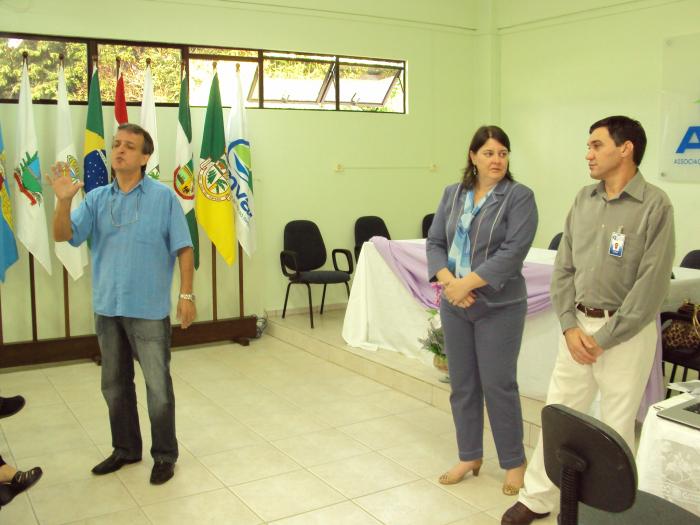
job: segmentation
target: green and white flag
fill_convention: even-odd
[[[185,214],[189,229],[194,249],[195,268],[199,268],[199,249],[198,226],[196,220],[194,207],[195,187],[195,181],[193,169],[192,131],[188,91],[188,80],[186,74],[182,78],[180,91],[178,124],[176,134],[175,161],[176,166],[173,175],[173,187]]]
[[[140,124],[152,137],[154,144],[154,150],[147,163],[146,170],[147,175],[156,180],[160,180],[159,154],[157,128],[155,101],[150,63],[146,67],[144,74],[144,82],[140,120]]]
[[[44,196],[42,190],[40,165],[33,113],[31,89],[29,81],[27,62],[25,58],[23,65],[19,96],[17,125],[18,132],[16,164],[13,175],[16,187],[14,193],[15,229],[16,237],[37,260],[49,274],[53,273],[49,247],[47,221]]]
[[[56,161],[66,163],[70,171],[65,175],[71,177],[75,183],[80,182],[79,174],[80,170],[73,139],[73,134],[63,65],[60,63],[58,75],[57,102],[56,135]],[[83,274],[83,269],[88,263],[87,247],[84,243],[77,248],[72,246],[67,242],[55,242],[55,253],[74,281],[80,278]],[[71,211],[77,208],[83,201],[83,190],[81,189],[74,197],[71,203]]]
[[[226,134],[226,155],[234,205],[235,225],[239,243],[248,256],[252,256],[256,249],[256,220],[253,196],[253,178],[251,161],[250,144],[248,139],[246,114],[240,78],[240,71],[236,71],[234,82],[234,99],[230,110]]]

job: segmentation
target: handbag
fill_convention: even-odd
[[[700,349],[700,305],[686,302],[679,309],[677,313],[671,321],[662,331],[662,343],[665,349],[674,350],[696,351]]]

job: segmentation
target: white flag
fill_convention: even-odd
[[[32,98],[26,59],[23,64],[18,107],[18,145],[16,161],[13,177],[15,181],[14,202],[15,215],[16,237],[37,260],[50,275],[52,270],[48,239],[48,232],[44,196],[42,191],[41,174],[32,104]]]
[[[154,94],[152,77],[150,64],[147,64],[144,74],[144,81],[140,120],[140,124],[152,137],[154,144],[154,150],[147,163],[146,170],[146,174],[156,180],[160,180],[159,154],[156,116],[155,99]]]
[[[59,64],[57,99],[56,140],[56,161],[66,163],[70,169],[69,175],[73,178],[74,182],[79,182],[79,164],[76,157],[76,152],[73,139],[73,135],[63,66]],[[83,274],[83,269],[88,263],[87,247],[85,243],[76,248],[72,246],[67,242],[55,242],[55,254],[71,276],[73,280],[79,279]],[[71,211],[77,208],[83,200],[83,191],[82,189],[73,197],[71,205]]]
[[[235,74],[234,99],[229,115],[226,133],[226,154],[235,209],[235,227],[240,244],[248,256],[252,256],[256,249],[256,233],[250,146],[248,139],[246,116],[239,71]]]

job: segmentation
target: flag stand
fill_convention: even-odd
[[[216,249],[214,244],[212,243],[211,247],[212,249],[212,253],[211,257],[212,261],[212,301],[213,317],[213,321],[218,321],[217,310],[217,298],[216,275]]]
[[[68,282],[68,273],[65,267],[63,269],[63,284],[64,306],[64,323],[65,337],[70,337],[70,314]]]
[[[32,342],[38,342],[37,327],[36,302],[35,280],[34,261],[34,257],[32,253],[29,253],[30,288],[31,315],[32,323]]]
[[[244,301],[243,292],[244,288],[243,275],[243,253],[242,248],[240,244],[238,244],[239,277],[239,316],[242,317],[244,316]]]

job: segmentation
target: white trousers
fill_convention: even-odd
[[[609,349],[591,365],[582,365],[575,362],[571,356],[563,336],[559,339],[559,349],[546,400],[546,404],[561,404],[587,414],[596,395],[600,390],[600,419],[619,433],[629,446],[634,456],[634,437],[635,419],[654,359],[657,340],[656,322],[652,321],[631,339]],[[558,489],[548,478],[545,470],[542,443],[542,432],[526,472],[524,488],[520,491],[519,500],[534,512],[543,513],[552,511],[558,499]],[[607,318],[589,318],[577,310],[577,323],[585,333],[592,335],[606,322]]]

